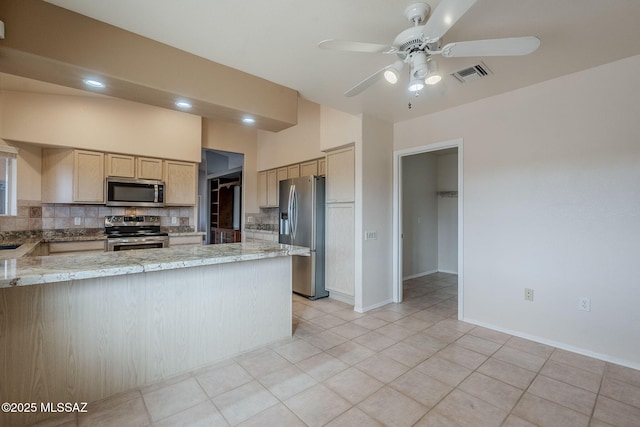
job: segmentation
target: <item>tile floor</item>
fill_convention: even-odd
[[[88,413],[43,423],[49,426],[306,426],[510,426],[593,426],[640,426],[640,372],[458,321],[456,275],[438,273],[404,282],[405,303],[388,305],[365,314],[356,313],[347,305],[328,298],[312,302],[293,295],[293,338],[144,389],[122,394],[90,405]]]

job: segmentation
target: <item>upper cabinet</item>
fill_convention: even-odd
[[[106,176],[124,177],[133,178],[159,180],[163,180],[163,160],[161,159],[138,157],[127,155],[107,153],[105,156],[105,164]]]
[[[326,158],[321,158],[323,159],[318,159],[318,175],[321,176],[325,176],[326,174]]]
[[[76,203],[101,204],[105,202],[104,197],[104,168],[105,164],[104,153],[83,150],[65,149],[43,149],[42,172],[42,203]]]
[[[354,146],[348,147],[327,152],[326,161],[326,173],[327,177],[326,184],[326,203],[332,203],[353,202],[355,199],[355,174],[354,170],[355,160]]]
[[[164,163],[165,195],[165,205],[186,206],[191,206],[196,204],[197,190],[197,164],[185,162],[167,160]]]
[[[314,160],[306,162],[300,164],[300,175],[303,176],[318,175],[318,162],[317,160]]]
[[[295,164],[258,172],[258,207],[278,207],[279,201],[279,182],[283,180],[304,176],[315,175],[325,176],[326,162],[324,158],[321,158]]]
[[[300,169],[299,164],[294,164],[296,165],[292,165],[288,166],[288,177],[289,179],[299,177],[300,175]]]

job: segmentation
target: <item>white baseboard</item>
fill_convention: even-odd
[[[501,332],[521,338],[555,347],[564,350],[612,363],[638,370],[640,370],[640,364],[635,363],[627,360],[621,359],[605,354],[595,352],[585,349],[569,345],[544,338],[504,328],[478,321],[474,319],[465,318],[460,320],[479,326]]]
[[[342,293],[330,290],[329,293],[329,298],[331,298],[344,303],[354,306],[355,304],[354,296],[347,295]]]
[[[381,307],[390,303],[394,303],[393,302],[392,298],[387,300],[383,301],[367,307],[361,308],[355,307],[355,311],[362,313]]]
[[[458,273],[458,271],[454,271],[448,270],[439,269],[438,272],[446,273],[450,274],[454,274],[457,275]]]
[[[415,274],[403,277],[403,280],[408,280],[421,277],[432,274],[436,273],[440,270],[435,269],[437,270],[432,270]]]

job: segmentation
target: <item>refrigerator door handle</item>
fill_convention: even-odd
[[[295,238],[297,227],[298,218],[297,217],[297,194],[296,190],[295,185],[291,185],[290,189],[289,204],[290,226],[292,239],[291,240],[291,244],[295,244]]]

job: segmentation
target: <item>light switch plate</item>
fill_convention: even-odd
[[[365,240],[377,240],[377,231],[365,231]]]

